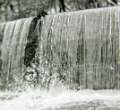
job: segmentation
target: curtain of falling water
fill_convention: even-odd
[[[3,73],[7,84],[8,83],[10,82],[10,80],[16,81],[20,81],[21,77],[22,79],[22,75],[24,68],[24,55],[25,47],[27,42],[27,38],[29,31],[31,23],[33,19],[34,18],[29,18],[27,19],[23,19],[15,21],[10,21],[12,22],[5,23],[5,27],[1,25],[0,26],[0,31],[1,31],[3,27],[4,27],[3,40],[2,39],[1,51],[2,67]]]
[[[43,63],[44,69],[48,64],[48,73],[51,78],[54,74],[58,74],[59,80],[61,80],[70,86],[75,85],[79,86],[82,88],[92,88],[96,89],[111,88],[120,88],[119,71],[118,72],[119,60],[119,51],[120,23],[119,19],[120,21],[119,15],[120,17],[120,11],[119,7],[114,7],[116,8],[108,8],[88,10],[79,12],[70,13],[66,13],[54,15],[47,16],[44,21],[41,31],[40,39],[39,44],[39,49],[40,61],[46,62],[47,63]],[[47,74],[45,69],[44,74]]]
[[[3,39],[3,32],[4,32],[4,28],[5,28],[5,23],[0,23],[0,46],[2,42],[2,39]],[[1,46],[0,47],[1,47]]]

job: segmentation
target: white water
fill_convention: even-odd
[[[39,40],[39,44],[37,53],[39,58],[39,71],[40,77],[38,77],[39,83],[43,87],[48,87],[52,80],[53,81],[54,76],[58,77],[58,80],[62,80],[66,85],[77,85],[83,88],[99,89],[120,88],[119,60],[120,24],[120,11],[119,7],[111,8],[94,9],[84,11],[72,12],[46,16],[43,21],[42,27],[40,21],[40,28],[38,25]],[[34,18],[29,18],[27,19],[23,19],[6,23],[0,25],[0,34],[3,34],[3,39],[1,43],[1,50],[2,56],[1,54],[2,65],[4,80],[8,84],[14,80],[19,82],[23,77],[24,73],[23,71],[25,66],[24,63],[24,59],[26,51],[26,43],[30,41],[27,39],[30,28],[31,23]],[[31,48],[35,51],[35,49]]]
[[[31,90],[24,92],[19,93],[15,92],[16,93],[8,92],[0,93],[0,110],[65,110],[90,110],[94,108],[94,107],[98,108],[96,110],[100,109],[101,110],[107,110],[109,107],[109,110],[119,110],[120,108],[120,91],[114,91],[110,90],[102,91],[84,90],[80,91],[72,91],[63,89],[55,88],[57,89],[53,89],[48,92],[46,91],[35,90]],[[85,109],[80,109],[80,108],[84,108]],[[74,109],[71,108],[74,107]]]
[[[66,77],[62,79],[69,85],[78,84],[78,86],[82,86],[84,88],[106,89],[113,88],[120,88],[119,67],[119,51],[120,45],[119,41],[120,37],[120,8],[118,7],[113,8],[109,8],[95,9],[75,12],[65,13],[54,15],[50,15],[45,17],[44,22],[41,30],[41,34],[39,37],[40,41],[39,42],[39,49],[37,52],[39,53],[40,57],[41,66],[48,69],[49,73],[61,75],[61,77]],[[44,71],[43,74],[47,74]],[[48,65],[48,67],[45,66]]]
[[[3,75],[1,76],[4,76],[4,82],[5,80],[7,84],[8,82],[9,84],[10,78],[14,78],[12,80],[16,81],[20,81],[20,77],[22,77],[22,75],[24,68],[24,59],[25,47],[27,42],[27,38],[29,33],[31,23],[33,19],[34,18],[25,18],[27,19],[22,19],[14,21],[11,21],[6,23],[0,24],[0,33],[2,38],[1,45],[1,54],[0,58],[2,61],[2,70],[0,70],[0,71],[4,72],[2,73]]]
[[[73,85],[73,89],[75,87],[74,83],[80,83],[80,88],[82,86],[88,88],[120,88],[120,79],[115,66],[119,63],[119,46],[120,20],[119,18],[120,14],[120,10],[117,6],[117,8],[100,9],[99,11],[95,10],[71,13],[66,13],[58,15],[54,15],[46,17],[41,31],[39,46],[40,51],[38,52],[43,59],[41,60],[44,66],[43,71],[40,72],[43,73],[42,81],[45,77],[49,78],[52,77],[57,77],[57,74],[61,73],[66,75],[68,85]],[[64,88],[54,88],[49,91],[41,90],[30,90],[23,92],[0,92],[0,110],[120,110],[120,91],[105,90],[101,91],[86,90],[76,91],[68,90]],[[21,64],[21,57],[24,56],[24,50],[26,42],[26,38],[28,34],[30,24],[32,19],[28,19],[24,25],[24,21],[20,21],[10,22],[5,25],[3,23],[0,28],[0,33],[3,33],[4,29],[4,35],[2,47],[2,54],[3,64],[4,70],[7,72],[8,78],[10,73],[16,77],[16,73],[19,77],[21,74],[14,72],[13,68],[19,71],[23,62]],[[46,59],[43,58],[44,56],[50,60],[47,66]],[[49,71],[52,72],[52,76],[49,76]],[[63,66],[62,64],[67,64]],[[63,67],[61,69],[61,64]],[[60,71],[55,70],[60,69]],[[58,86],[60,86],[57,82]],[[63,70],[66,69],[66,71]]]

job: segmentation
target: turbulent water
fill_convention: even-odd
[[[1,70],[2,72],[2,76],[5,76],[1,78],[5,78],[4,80],[9,84],[10,82],[8,81],[12,80],[16,81],[20,81],[20,79],[22,75],[24,68],[24,59],[25,47],[27,42],[27,38],[29,33],[31,23],[33,19],[34,18],[26,18],[28,19],[24,19],[13,21],[6,23],[0,24],[0,31],[1,43],[2,41],[1,46],[1,55],[0,59],[2,64]]]
[[[30,91],[17,93],[17,92],[12,93],[10,92],[3,92],[5,93],[0,92],[0,110],[120,110],[120,91],[114,91],[110,90],[102,91],[82,90],[83,91],[72,91],[66,90],[62,88],[57,88],[53,90],[50,90],[48,93],[47,91],[33,90]]]
[[[119,71],[119,54],[120,20],[120,11],[119,7],[114,7],[116,8],[109,8],[95,9],[75,12],[65,13],[54,15],[47,16],[44,21],[41,31],[41,34],[39,38],[39,51],[40,61],[41,61],[45,62],[43,66],[46,67],[46,63],[48,65],[50,77],[51,76],[55,74],[58,74],[59,80],[63,80],[63,83],[65,80],[67,84],[71,86],[79,86],[82,88],[92,88],[96,89],[109,88],[119,88],[120,86]]]
[[[23,84],[22,80],[23,78],[23,72],[26,65],[29,65],[30,61],[35,60],[33,63],[34,69],[31,65],[31,69],[38,72],[37,77],[37,83],[44,88],[49,88],[49,91],[38,89],[31,90],[25,91],[20,88],[19,92],[15,91],[9,92],[8,91],[0,92],[0,110],[65,110],[120,110],[120,91],[112,90],[103,90],[99,91],[87,90],[82,90],[78,91],[76,90],[84,88],[99,89],[116,89],[120,88],[120,76],[119,72],[120,56],[119,52],[120,46],[120,10],[118,6],[114,8],[105,8],[74,12],[45,16],[44,20],[38,20],[37,26],[34,26],[30,29],[33,18],[22,19],[5,23],[0,23],[0,86],[1,89],[1,83],[7,85],[14,81],[13,88],[16,86],[16,81]],[[33,80],[32,82],[35,87],[36,82]],[[35,35],[28,35],[36,33]],[[35,32],[29,32],[34,30]],[[30,51],[32,54],[31,56]]]

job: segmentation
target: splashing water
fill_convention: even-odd
[[[10,92],[2,93],[0,93],[0,109],[3,110],[24,110],[92,110],[90,109],[96,110],[100,109],[101,110],[107,110],[105,109],[114,110],[119,110],[120,108],[120,92],[118,91],[106,90],[105,92],[104,90],[100,91],[85,90],[79,91],[73,91],[57,88],[57,90],[50,90],[48,93],[47,91],[33,90],[20,93],[14,92],[14,94]]]
[[[39,44],[38,49],[36,53],[36,57],[39,62],[38,70],[39,72],[39,84],[45,88],[49,86],[53,82],[54,87],[48,91],[39,89],[20,92],[15,91],[9,92],[8,91],[0,92],[0,110],[64,110],[108,110],[120,110],[120,91],[112,90],[100,90],[102,91],[84,90],[78,91],[67,89],[62,84],[69,85],[71,89],[77,87],[84,88],[102,89],[111,88],[120,88],[119,67],[119,57],[120,57],[119,53],[120,19],[120,10],[118,6],[114,8],[104,8],[96,10],[95,9],[84,11],[59,14],[46,16],[42,25],[38,26]],[[10,83],[10,80],[16,80],[20,81],[22,78],[22,73],[25,67],[23,59],[27,42],[27,38],[33,18],[24,19],[0,24],[0,44],[1,52],[2,68],[4,72],[3,77],[7,84]]]

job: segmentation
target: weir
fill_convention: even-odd
[[[39,74],[37,79],[40,86],[47,87],[53,84],[60,82],[65,85],[69,85],[69,88],[78,88],[105,89],[112,89],[116,88],[116,89],[120,88],[120,75],[119,71],[120,57],[119,51],[120,47],[119,48],[120,28],[120,7],[111,7],[110,8],[92,9],[83,11],[62,13],[63,14],[49,15],[44,18],[41,28],[41,21],[37,26],[37,31],[39,41],[36,38],[34,43],[39,42],[38,49],[36,50],[37,47],[33,48],[28,48],[29,51],[33,50],[34,56],[40,66],[36,67]],[[29,33],[31,25],[33,18],[26,18],[28,19],[23,19],[6,23],[1,23],[0,26],[1,58],[3,75],[5,79],[6,83],[10,83],[10,81],[21,81],[23,77],[24,71],[27,66],[31,63],[24,59],[30,56],[26,51],[28,45],[34,37],[30,39]],[[32,30],[34,31],[36,26]],[[31,56],[31,62],[33,59]]]

